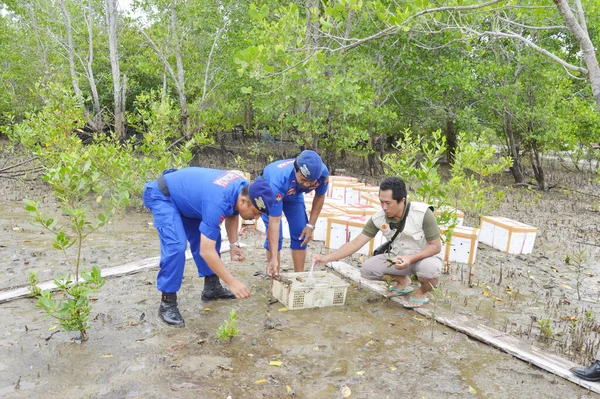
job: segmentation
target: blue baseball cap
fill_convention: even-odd
[[[269,183],[261,177],[258,177],[254,182],[249,185],[249,193],[250,199],[252,203],[257,209],[263,213],[269,214],[274,198],[273,192],[271,187]]]
[[[324,165],[321,158],[317,152],[310,150],[304,150],[296,159],[296,164],[299,170],[303,176],[309,180],[314,181],[320,178],[323,171]]]

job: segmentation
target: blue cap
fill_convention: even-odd
[[[254,182],[249,185],[249,195],[252,203],[257,209],[263,213],[269,214],[274,198],[273,192],[271,187],[269,183],[261,177],[258,177]]]
[[[317,152],[310,150],[304,150],[296,159],[296,163],[302,175],[309,180],[313,181],[319,179],[323,171],[324,165],[321,158]]]

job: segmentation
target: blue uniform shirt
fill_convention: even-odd
[[[245,178],[234,172],[196,167],[188,167],[164,175],[171,197],[183,217],[195,219],[200,219],[200,233],[211,239],[216,241],[220,234],[220,224],[227,216],[238,214],[234,209],[239,194],[244,186],[250,184]]]
[[[273,193],[276,198],[269,215],[277,217],[282,215],[283,207],[283,201],[291,201],[296,200],[299,193],[307,193],[314,190],[317,195],[326,195],[328,184],[328,177],[329,173],[325,164],[322,174],[316,181],[314,185],[309,188],[302,187],[296,180],[296,176],[294,166],[295,159],[288,159],[274,162],[266,166],[263,172],[263,178],[270,183]]]

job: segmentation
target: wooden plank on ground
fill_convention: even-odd
[[[102,269],[102,277],[115,277],[137,273],[148,269],[157,268],[159,265],[160,257],[155,257],[153,258],[149,258],[139,261],[113,267]],[[27,297],[30,292],[28,286],[22,287],[0,291],[0,303],[7,302],[15,299]],[[49,290],[53,291],[57,288],[53,281],[48,281],[38,284],[38,285],[41,290]],[[226,242],[221,244],[221,253],[225,253],[229,251],[230,247],[228,242]],[[186,260],[192,259],[191,251],[187,250],[186,253]],[[240,243],[243,248],[247,244]],[[83,281],[81,277],[79,281]]]
[[[507,334],[472,321],[466,317],[455,313],[436,311],[435,316],[430,308],[418,308],[413,309],[420,314],[430,318],[434,316],[436,321],[514,356],[522,360],[568,380],[594,392],[600,393],[600,383],[587,381],[578,378],[569,371],[570,368],[580,366],[568,360],[545,352],[540,349]],[[332,262],[328,266],[342,275],[371,290],[385,296],[387,287],[384,282],[368,280],[361,277],[359,269],[344,262]],[[395,302],[402,303],[400,298],[395,297],[390,299]]]

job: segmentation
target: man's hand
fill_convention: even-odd
[[[324,265],[330,262],[329,258],[327,255],[321,254],[317,254],[312,257],[312,260],[315,265]]]
[[[403,270],[407,268],[411,265],[411,258],[408,256],[396,256],[396,257],[392,259],[394,266],[397,270]]]
[[[242,262],[246,259],[245,255],[241,249],[242,248],[240,248],[236,246],[231,246],[230,251],[230,253],[231,261]]]
[[[273,278],[278,278],[280,273],[280,268],[279,264],[277,260],[277,256],[276,255],[271,258],[276,258],[271,260],[270,260],[267,266],[266,273],[268,277]]]
[[[301,244],[303,246],[307,245],[308,243],[312,238],[314,233],[314,229],[307,226],[306,225],[299,237],[300,240],[304,239]]]
[[[234,279],[234,280],[229,286],[230,289],[237,299],[242,299],[250,297],[250,291],[246,285],[240,281],[236,279]]]

